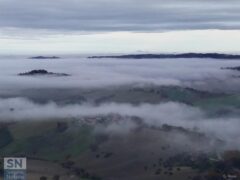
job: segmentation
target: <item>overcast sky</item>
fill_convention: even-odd
[[[163,52],[198,51],[227,51],[238,52],[240,45],[240,1],[238,0],[43,0],[39,1],[31,0],[0,0],[0,53],[12,54],[17,53],[94,53],[127,52]]]

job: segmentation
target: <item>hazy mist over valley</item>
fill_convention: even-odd
[[[170,159],[181,154],[190,155],[195,158],[205,155],[220,158],[226,152],[236,151],[240,150],[239,140],[240,112],[239,108],[240,97],[239,92],[240,86],[239,79],[240,73],[237,69],[240,65],[240,60],[224,60],[200,58],[188,59],[113,59],[90,59],[86,57],[78,57],[50,58],[44,59],[40,57],[33,58],[18,56],[20,57],[1,57],[0,64],[0,120],[3,125],[2,134],[8,139],[1,144],[3,154],[24,154],[30,158],[42,158],[51,161],[63,162],[65,156],[70,156],[66,163],[77,157],[86,158],[96,151],[101,147],[107,151],[104,157],[112,156],[113,160],[119,156],[123,158],[133,157],[132,153],[141,155],[145,158],[136,158],[142,162],[134,168],[140,169],[150,165],[144,165],[152,161],[147,154],[154,150],[162,150],[160,157],[164,156],[167,163]],[[133,140],[140,143],[134,146],[138,149],[126,154],[121,149],[115,150],[117,146],[133,146]],[[63,148],[63,154],[53,155],[54,150],[50,148]],[[69,139],[70,144],[62,145],[56,138]],[[100,170],[98,176],[111,177],[108,172]],[[93,170],[91,165],[81,165],[81,167],[88,168],[94,175],[97,171]],[[161,174],[159,170],[153,169],[152,179],[157,178],[156,174]],[[87,134],[83,141],[81,133],[87,128]],[[134,174],[130,168],[124,179]],[[39,133],[28,131],[32,128],[39,128]],[[74,153],[74,149],[84,145],[82,150]],[[72,172],[71,167],[61,165],[68,171]],[[177,163],[175,159],[170,165],[178,167]],[[102,136],[110,140],[97,141]],[[47,159],[43,152],[47,151],[50,155]],[[146,142],[149,148],[141,150]],[[31,139],[41,138],[34,144]],[[78,177],[85,177],[87,174],[81,173]],[[148,178],[151,177],[146,174],[141,176]],[[22,148],[18,148],[19,143],[23,144]],[[96,162],[89,157],[89,162]],[[125,144],[121,141],[127,137]],[[104,160],[101,164],[107,167]],[[173,173],[171,169],[166,174]],[[119,168],[117,175],[122,172]],[[163,155],[165,150],[168,155]],[[97,154],[97,159],[101,156]],[[29,127],[29,130],[23,127]]]
[[[240,0],[73,0],[0,0],[0,180],[176,180],[240,180],[240,20]]]

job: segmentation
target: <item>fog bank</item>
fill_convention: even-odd
[[[209,118],[201,109],[192,107],[184,104],[171,102],[154,105],[150,104],[143,104],[136,106],[128,104],[119,104],[113,103],[103,104],[96,106],[89,104],[81,104],[83,105],[76,104],[60,106],[52,102],[44,105],[36,104],[26,99],[20,98],[12,98],[8,99],[0,99],[0,113],[1,121],[7,121],[12,120],[17,121],[28,120],[32,121],[37,120],[64,119],[78,118],[88,116],[96,116],[112,114],[118,114],[122,116],[136,116],[142,118],[144,123],[150,126],[160,127],[164,124],[180,127],[206,134],[207,136],[225,140],[230,145],[240,149],[239,144],[235,143],[239,141],[240,134],[239,130],[240,124],[239,118],[230,117],[220,118]],[[136,124],[124,122],[120,124],[125,130],[135,128]],[[118,124],[114,124],[107,129],[111,131],[118,130]],[[127,121],[130,119],[124,119]]]
[[[34,88],[85,88],[100,87],[136,84],[174,85],[195,87],[199,89],[217,91],[232,91],[237,92],[240,88],[239,77],[239,72],[230,70],[222,70],[221,67],[229,67],[240,66],[240,61],[226,60],[194,59],[152,59],[136,60],[106,59],[96,60],[79,57],[66,58],[55,60],[37,60],[27,59],[23,57],[12,58],[2,57],[0,60],[0,91]],[[16,74],[30,71],[36,69],[45,69],[50,72],[63,73],[72,74],[68,77],[46,77],[38,76],[20,77]]]

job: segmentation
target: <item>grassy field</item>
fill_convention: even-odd
[[[186,130],[172,127],[154,128],[144,126],[134,130],[126,134],[116,134],[96,133],[93,126],[79,124],[77,120],[58,121],[54,120],[51,121],[19,122],[7,124],[3,124],[0,133],[10,139],[3,144],[0,150],[1,157],[10,156],[24,156],[28,157],[28,179],[33,180],[40,179],[40,177],[46,177],[49,179],[60,176],[62,180],[68,179],[95,180],[105,179],[104,180],[118,179],[131,180],[150,180],[165,179],[174,180],[177,178],[180,180],[191,179],[197,176],[204,175],[194,166],[198,166],[190,159],[197,158],[203,154],[198,152],[205,149],[200,147],[204,144],[207,146],[209,140],[196,134],[192,139],[193,132],[187,132]],[[179,142],[176,138],[184,135],[185,143]],[[209,162],[208,158],[204,158],[204,163]]]

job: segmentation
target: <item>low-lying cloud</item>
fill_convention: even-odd
[[[239,66],[240,62],[229,60],[225,61],[217,60],[191,59],[176,59],[154,60],[150,59],[142,60],[121,60],[109,59],[93,60],[80,57],[70,58],[55,60],[33,60],[19,57],[17,58],[0,58],[0,92],[4,90],[14,90],[36,88],[85,88],[100,87],[139,84],[170,85],[185,86],[195,87],[201,89],[219,91],[238,91],[240,87],[239,80],[239,72],[230,70],[222,70],[221,67],[230,67]],[[34,69],[45,69],[51,72],[66,73],[72,75],[68,77],[48,77],[37,76],[21,77],[16,74],[30,71]]]
[[[240,123],[238,118],[231,117],[217,118],[209,118],[201,109],[188,106],[184,104],[171,102],[154,105],[150,104],[143,104],[136,106],[128,104],[122,104],[110,103],[97,106],[89,104],[83,104],[81,105],[77,104],[60,106],[52,102],[44,105],[36,104],[26,99],[20,98],[12,98],[8,99],[0,99],[0,109],[1,121],[21,121],[25,120],[29,121],[58,119],[80,119],[87,116],[89,117],[113,114],[118,114],[122,116],[134,116],[142,118],[145,124],[155,127],[160,127],[164,124],[180,127],[206,134],[207,136],[226,141],[228,146],[236,148],[240,148],[235,142],[238,142],[240,136],[239,129]],[[114,131],[124,133],[138,126],[132,122],[126,122],[130,120],[127,117],[122,123],[116,124],[114,123],[107,126],[105,130],[112,133]],[[125,129],[125,131],[121,130]]]
[[[111,114],[119,114],[122,116],[136,116],[141,118],[148,126],[160,127],[164,124],[181,127],[207,134],[207,136],[225,140],[229,147],[240,148],[236,142],[240,140],[239,126],[240,126],[239,118],[232,116],[227,116],[216,118],[210,117],[201,109],[178,103],[173,102],[154,104],[141,103],[137,106],[130,104],[124,104],[110,103],[97,105],[89,104],[58,104],[51,102],[44,104],[37,104],[26,98],[20,93],[24,91],[28,92],[32,89],[70,89],[74,88],[79,89],[83,88],[90,91],[107,90],[111,86],[115,87],[133,85],[143,86],[154,85],[171,85],[188,87],[215,92],[235,93],[239,93],[240,86],[239,81],[239,72],[231,70],[224,70],[220,67],[229,67],[240,66],[240,61],[226,60],[186,59],[165,59],[158,60],[154,59],[138,60],[127,60],[106,59],[96,60],[79,57],[66,58],[55,60],[35,60],[17,57],[18,58],[9,58],[5,57],[0,59],[0,121],[10,121],[62,119],[80,118],[86,116],[106,115]],[[72,74],[68,77],[47,77],[37,76],[21,77],[16,74],[29,71],[34,69],[45,69],[52,72]],[[118,124],[111,124],[103,130],[110,132],[126,133],[137,127],[137,124],[127,120]],[[17,96],[23,98],[5,98],[10,96],[13,97]],[[55,96],[53,92],[50,96]],[[37,95],[41,98],[41,93]]]

